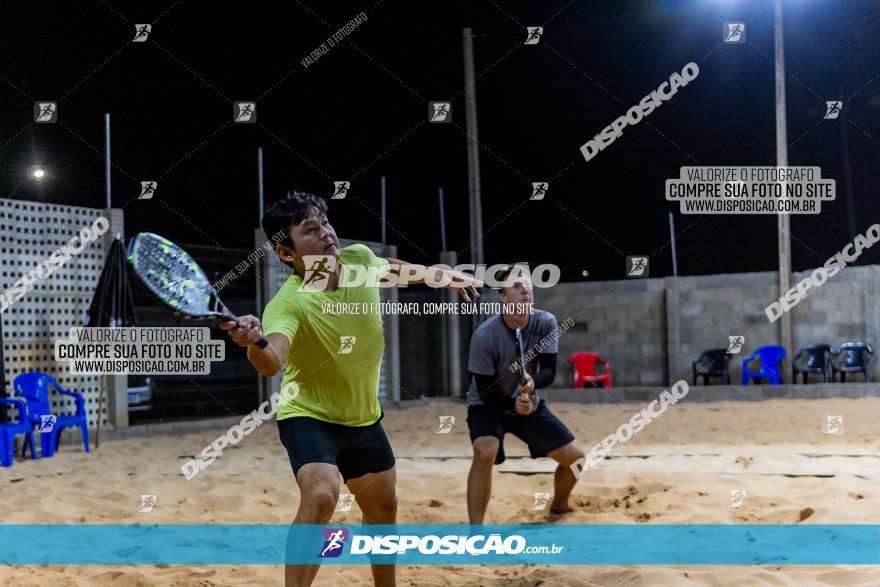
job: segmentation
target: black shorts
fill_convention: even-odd
[[[528,445],[531,458],[545,457],[551,452],[573,441],[575,437],[568,429],[546,406],[543,398],[534,412],[528,415],[510,415],[484,405],[469,405],[467,421],[472,442],[483,435],[499,438],[499,447],[494,464],[501,464],[505,459],[503,440],[506,433],[512,433]]]
[[[395,464],[395,458],[390,444],[380,423],[385,413],[374,424],[362,427],[354,427],[331,423],[308,417],[293,417],[279,420],[278,425],[281,441],[287,451],[292,468],[295,476],[302,466],[309,463],[328,463],[337,466],[345,481],[370,473],[381,472],[392,468]]]

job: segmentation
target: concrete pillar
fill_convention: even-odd
[[[107,422],[113,428],[129,427],[128,398],[128,375],[102,375],[107,411]],[[124,217],[123,210],[118,208],[102,209],[102,215],[110,221],[110,229],[102,237],[102,243],[105,253],[105,258],[114,239],[118,237],[124,240],[125,236],[124,227]],[[98,418],[103,417],[99,413]]]
[[[782,5],[782,0],[775,0],[774,32],[775,64],[775,96],[776,166],[781,167],[788,166],[788,153],[786,103],[786,79],[784,49],[784,35]],[[791,287],[792,260],[791,255],[790,216],[786,212],[777,215],[778,231],[778,273],[779,297],[783,296]],[[790,358],[796,350],[792,348],[793,312],[784,312],[778,322],[779,328],[780,344],[787,349],[787,359],[782,361],[783,373],[790,372]],[[782,189],[786,189],[785,182]]]
[[[880,346],[880,304],[878,304],[880,293],[880,267],[872,265],[864,268],[865,272],[864,285],[865,321],[866,341],[870,343],[874,348],[876,354],[878,346]],[[876,379],[877,376],[875,368],[873,375],[872,379]]]

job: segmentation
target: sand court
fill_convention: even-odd
[[[529,460],[526,446],[509,434],[504,441],[509,459],[495,469],[486,523],[627,524],[874,524],[880,517],[876,486],[880,471],[879,398],[680,403],[626,443],[617,446],[607,460],[581,478],[572,495],[574,513],[559,517],[534,509],[534,493],[551,492],[553,463],[550,459]],[[273,421],[259,428],[190,481],[184,479],[179,465],[213,440],[222,430],[109,441],[91,455],[65,445],[54,459],[16,462],[15,468],[3,470],[0,512],[6,524],[42,524],[150,523],[167,524],[244,523],[285,524],[292,519],[300,498]],[[549,565],[445,565],[401,566],[397,577],[400,585],[869,585],[880,584],[880,566],[644,566],[567,566]],[[399,522],[466,524],[466,477],[470,463],[465,404],[449,400],[430,400],[402,409],[388,409],[383,423],[398,458]],[[186,566],[178,565],[109,566],[33,565],[0,568],[3,585],[166,585],[171,586],[282,585],[281,566],[235,565]],[[551,402],[552,409],[566,422],[584,446],[590,447],[641,408],[641,404],[593,405]],[[371,585],[368,568],[324,565],[315,585]],[[821,423],[825,414],[843,414],[845,425],[843,434],[823,434]],[[359,524],[361,515],[355,503],[349,512],[336,512],[333,523]],[[456,417],[450,433],[437,434],[440,415]],[[152,511],[138,513],[142,494],[157,495]],[[731,508],[731,490],[744,491],[740,504]]]

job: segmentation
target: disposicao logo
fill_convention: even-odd
[[[345,529],[338,529],[328,528],[323,530],[324,538],[322,550],[318,558],[333,558],[338,557],[342,554],[344,545],[349,536],[349,531]]]

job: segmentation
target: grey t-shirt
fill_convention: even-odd
[[[519,393],[518,373],[508,368],[516,362],[516,352],[514,330],[507,326],[499,314],[482,323],[472,335],[469,353],[468,371],[482,375],[493,375],[499,379],[495,385],[495,390],[503,390],[513,397]],[[525,365],[526,372],[534,377],[538,367],[538,353],[558,353],[558,342],[555,336],[538,346],[541,340],[557,328],[557,321],[553,313],[534,308],[526,327],[522,329],[523,347],[523,355],[535,355]],[[478,392],[475,378],[472,376],[467,395],[468,405],[482,405]]]

